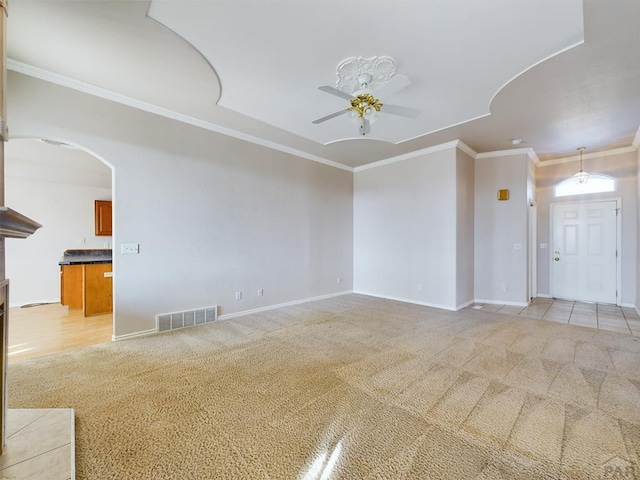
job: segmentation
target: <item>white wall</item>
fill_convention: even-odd
[[[475,166],[475,262],[475,296],[478,301],[505,303],[526,304],[528,300],[527,283],[528,279],[527,254],[528,234],[527,153],[519,153],[514,155],[477,158]],[[497,201],[497,193],[498,189],[510,189],[510,198],[505,201]],[[514,244],[519,244],[522,249],[515,249]],[[503,291],[502,285],[506,285],[506,291]]]
[[[7,176],[5,180],[6,184],[6,205],[44,225],[27,239],[6,239],[6,273],[10,281],[10,306],[19,306],[31,303],[60,301],[60,268],[58,264],[65,250],[73,248],[110,248],[112,237],[95,237],[94,232],[94,199],[111,200],[111,189],[65,184]],[[87,243],[81,244],[80,239],[85,239]]]
[[[456,148],[450,148],[392,164],[356,171],[354,179],[354,291],[382,297],[400,299],[450,309],[456,309]]]
[[[457,246],[456,263],[456,306],[460,308],[474,301],[474,199],[475,189],[474,185],[475,169],[475,162],[473,158],[461,150],[456,150],[456,205],[457,209],[456,242]]]
[[[636,310],[640,310],[640,245],[637,240],[640,238],[640,148],[636,152],[637,175],[636,178],[637,191],[636,189],[636,211],[637,215],[636,217],[637,221],[636,228],[636,295],[635,300]]]
[[[551,245],[550,228],[550,209],[552,203],[566,203],[616,198],[622,198],[621,217],[622,238],[621,243],[621,304],[635,304],[637,284],[636,279],[637,272],[636,268],[638,247],[637,242],[637,209],[638,205],[637,176],[637,152],[630,152],[622,154],[608,155],[584,160],[584,170],[590,173],[600,173],[610,175],[617,180],[617,191],[609,193],[582,195],[555,198],[553,190],[555,185],[561,181],[575,174],[579,168],[578,162],[567,163],[537,167],[538,233],[538,244],[543,243]],[[538,249],[538,293],[549,296],[550,292],[550,249]]]
[[[12,136],[51,138],[82,146],[114,166],[114,329],[116,337],[154,329],[156,314],[218,304],[222,315],[349,290],[353,288],[353,177],[352,173],[244,142],[17,74],[9,73],[8,105]],[[117,252],[121,243],[140,243],[140,255],[121,255]],[[235,291],[243,291],[243,300],[235,301]],[[258,288],[264,289],[264,297],[257,297]]]

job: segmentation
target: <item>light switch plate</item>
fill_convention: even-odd
[[[128,243],[124,244],[121,244],[121,253],[124,254],[138,254],[139,252],[139,244],[135,243]]]

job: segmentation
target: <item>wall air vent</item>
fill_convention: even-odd
[[[211,306],[198,309],[178,312],[160,314],[156,315],[157,332],[163,332],[213,322],[217,320],[217,306]]]

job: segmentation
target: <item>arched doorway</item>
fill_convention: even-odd
[[[110,251],[113,244],[113,236],[95,236],[94,200],[113,200],[113,168],[85,149],[57,139],[22,138],[12,140],[5,145],[5,194],[7,202],[44,225],[37,233],[25,240],[6,239],[6,274],[10,281],[9,361],[48,354],[92,344],[109,342],[113,334],[113,313],[85,317],[82,310],[61,305],[61,270],[59,263],[66,250]]]

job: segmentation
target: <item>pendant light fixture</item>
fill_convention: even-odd
[[[579,147],[576,149],[580,151],[580,168],[579,172],[574,175],[574,180],[576,184],[584,184],[588,181],[589,175],[589,173],[585,172],[583,169],[583,151],[587,147]]]

